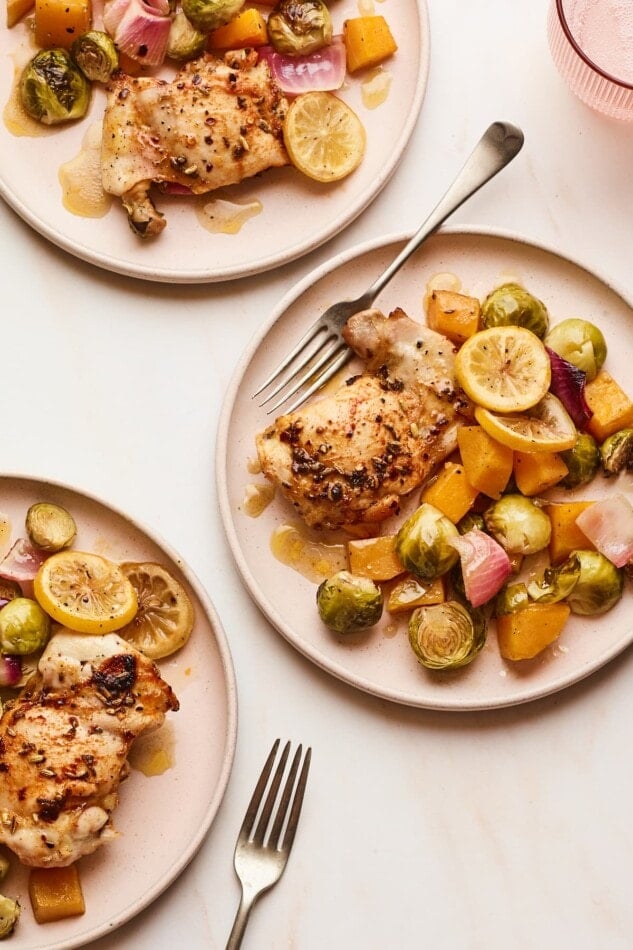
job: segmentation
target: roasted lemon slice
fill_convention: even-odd
[[[537,405],[527,412],[520,414],[498,414],[481,407],[475,408],[475,418],[485,431],[497,441],[516,451],[528,453],[564,451],[573,447],[578,437],[578,433],[574,424],[561,402],[548,392]]]
[[[548,390],[551,379],[551,365],[546,349],[538,337],[527,329],[516,326],[499,326],[477,332],[464,343],[458,352],[455,361],[455,373],[457,381],[466,393],[476,404],[494,412],[518,413],[530,409],[540,401]]]
[[[194,609],[190,599],[182,584],[164,566],[150,562],[138,563],[126,562],[121,565],[122,571],[134,588],[138,602],[138,609],[132,621],[123,629],[119,631],[120,635],[148,657],[155,660],[168,656],[180,648],[187,642],[194,626]]]
[[[366,137],[364,126],[354,111],[338,97],[328,92],[310,92],[298,96],[289,107],[284,124],[284,142],[292,163],[308,177],[321,182],[331,182],[344,178],[357,168],[364,156]]]
[[[65,550],[52,555],[44,561],[34,579],[34,594],[41,607],[56,621],[77,632],[95,634],[105,634],[119,629],[129,623],[137,611],[137,597],[133,586],[117,564],[97,554],[70,550]]]

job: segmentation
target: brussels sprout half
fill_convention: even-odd
[[[484,301],[481,310],[481,320],[483,327],[487,328],[497,326],[521,326],[531,331],[542,340],[545,336],[549,326],[549,317],[547,309],[544,304],[519,284],[510,282],[502,285],[491,292]]]
[[[71,46],[71,56],[88,80],[104,83],[108,81],[113,72],[117,71],[119,64],[119,55],[113,39],[105,31],[91,30],[78,37]]]
[[[48,641],[50,634],[51,624],[49,616],[44,612],[37,602],[25,597],[17,597],[6,604],[0,611],[0,651],[5,654],[14,655],[26,655],[41,649]]]
[[[470,611],[462,604],[456,601],[447,601],[440,604],[420,607],[416,608],[411,615],[408,627],[409,643],[418,661],[429,670],[448,670],[460,668],[470,663],[482,649],[486,639],[486,625],[481,611]]]
[[[586,373],[587,380],[593,379],[602,366],[606,358],[607,350],[606,342],[601,330],[589,321],[578,318],[569,318],[555,325],[547,335],[544,342],[547,347],[555,351],[558,355]]]
[[[49,125],[59,124],[84,117],[88,109],[91,98],[91,85],[66,50],[55,48],[41,51],[27,64],[21,75],[19,88],[22,104],[29,115],[44,124]]]
[[[383,607],[383,595],[381,590],[371,579],[343,570],[322,582],[317,591],[316,598],[319,615],[327,627],[340,634],[348,634],[371,627],[381,619]]]
[[[245,0],[182,0],[182,11],[190,22],[197,30],[207,33],[224,25],[231,21],[243,7]]]
[[[559,484],[563,487],[570,489],[575,488],[592,480],[600,465],[600,452],[594,438],[588,432],[580,432],[574,447],[559,454],[568,469],[568,473]],[[630,431],[633,437],[633,430]]]
[[[0,894],[0,939],[7,937],[12,933],[20,916],[21,910],[19,902]]]
[[[189,20],[183,12],[179,11],[175,15],[171,23],[166,52],[168,58],[178,62],[188,61],[202,54],[205,50],[208,39],[207,34],[197,29]]]
[[[549,543],[551,535],[551,522],[547,514],[529,498],[519,494],[509,494],[503,496],[484,513],[486,529],[502,546],[509,554],[534,554],[544,549]]]
[[[633,469],[633,428],[624,428],[607,437],[601,445],[599,450],[600,460],[606,475],[613,475],[625,470]]]
[[[580,565],[580,573],[578,579],[571,592],[565,599],[573,613],[584,615],[595,615],[604,613],[611,609],[622,597],[625,574],[600,552],[588,550],[579,550],[570,555],[578,558]]]
[[[29,507],[25,521],[25,527],[30,541],[37,548],[54,553],[70,546],[75,538],[77,528],[73,517],[66,509],[56,504],[44,502],[38,502]]]
[[[459,537],[459,532],[453,523],[438,509],[425,502],[403,523],[396,537],[395,551],[405,568],[418,577],[428,580],[432,580],[450,570],[457,562],[459,558],[458,552],[449,542],[450,538]]]
[[[268,17],[267,26],[270,43],[277,52],[289,55],[302,55],[314,52],[330,44],[332,40],[333,32],[332,20],[328,9],[323,0],[279,0]]]

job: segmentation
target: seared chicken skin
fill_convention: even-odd
[[[272,167],[285,166],[289,161],[283,142],[282,127],[288,103],[273,80],[268,65],[259,61],[255,49],[227,52],[223,58],[208,54],[184,65],[171,82],[149,77],[131,77],[121,72],[115,73],[109,82],[103,128],[101,160],[104,191],[121,198],[133,230],[141,237],[152,237],[165,227],[164,217],[154,207],[150,194],[152,183],[180,186],[197,195],[239,182]]]
[[[263,473],[282,491],[309,527],[335,528],[360,523],[376,523],[398,513],[401,499],[427,479],[433,468],[455,448],[457,427],[467,418],[469,406],[462,392],[457,391],[454,376],[454,347],[447,339],[410,318],[399,308],[387,318],[377,310],[364,311],[350,318],[344,332],[345,340],[366,363],[366,372],[350,379],[333,394],[280,417],[257,437],[257,451]]]
[[[111,814],[117,804],[119,783],[128,773],[127,754],[135,738],[162,725],[166,712],[178,710],[178,700],[159,674],[156,666],[117,635],[90,636],[63,631],[53,636],[39,661],[38,670],[15,700],[6,704],[0,723],[0,841],[16,853],[23,864],[38,867],[65,867],[117,836],[111,825]]]

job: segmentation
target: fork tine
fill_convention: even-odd
[[[323,386],[344,366],[349,362],[353,355],[352,351],[344,350],[333,361],[305,391],[304,390],[295,401],[285,408],[285,413],[291,413],[301,406],[307,399]],[[268,415],[276,409],[286,400],[279,401],[275,406],[268,410]]]
[[[269,844],[277,850],[280,846],[281,831],[285,820],[294,786],[295,780],[302,751],[302,747],[300,744],[295,753],[277,810],[274,823],[269,836]]]
[[[286,390],[283,396],[268,410],[272,412],[293,396],[311,379],[318,377],[320,386],[322,384],[320,370],[342,351],[347,349],[346,344],[340,340],[334,338],[324,342],[328,344],[322,351],[315,363],[310,362],[305,371],[297,377],[293,376],[286,381],[260,405],[264,406],[282,389]],[[319,351],[312,355],[317,356]]]
[[[253,838],[254,843],[261,845],[263,842],[277,796],[290,748],[290,742],[287,742],[284,748],[270,786],[261,815],[254,833]]]
[[[280,743],[280,739],[276,739],[274,743],[257,782],[246,812],[239,834],[249,837],[254,825],[258,810],[266,787],[271,773],[277,751]]]
[[[292,846],[297,828],[303,802],[311,759],[311,748],[309,747],[306,752],[304,761],[296,788],[295,793],[285,834],[281,846],[284,851],[289,852]],[[299,746],[296,757],[297,765],[301,750],[301,746]]]
[[[329,332],[328,335],[322,340],[312,349],[308,351],[309,342],[302,354],[297,354],[300,358],[297,362],[272,390],[260,404],[260,408],[264,406],[287,386],[294,381],[297,376],[308,366],[307,379],[314,371],[314,367],[311,366],[312,361],[318,356],[322,348],[332,343],[336,344],[337,340],[336,336]]]
[[[276,380],[277,380],[296,358],[316,337],[320,333],[324,331],[330,333],[330,328],[322,322],[316,321],[299,340],[295,346],[285,357],[276,369],[265,381],[253,395],[252,398],[257,397],[261,393]]]

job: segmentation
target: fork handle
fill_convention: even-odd
[[[226,945],[226,950],[239,950],[250,914],[258,895],[256,894],[248,894],[243,890],[240,902],[229,938]]]
[[[456,210],[470,197],[509,163],[521,149],[524,139],[523,132],[511,123],[495,122],[487,129],[454,181],[438,204],[402,251],[363,296],[363,304],[370,307],[376,297],[401,267],[426,239]]]

